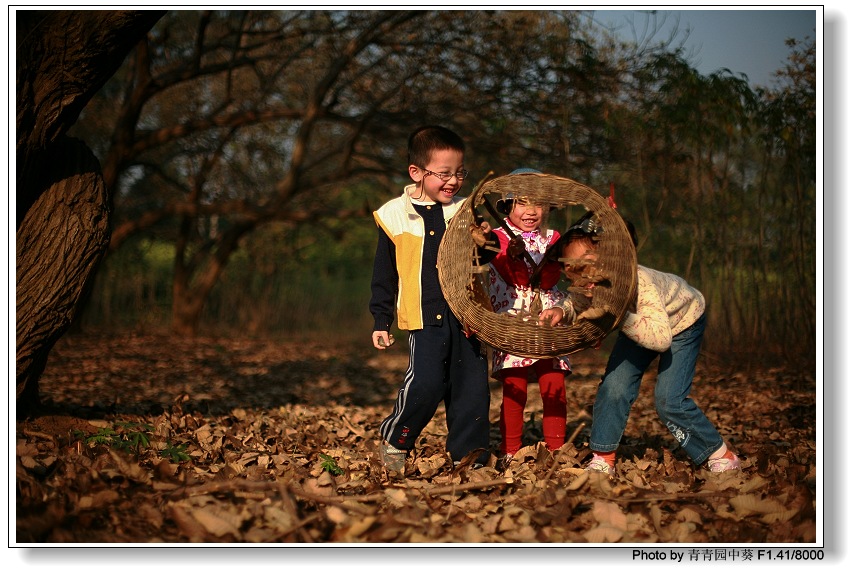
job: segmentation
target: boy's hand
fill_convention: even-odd
[[[554,307],[545,310],[540,313],[539,320],[541,323],[545,323],[552,327],[561,323],[564,319],[564,311],[558,307]]]
[[[374,331],[372,334],[372,341],[375,348],[382,350],[384,350],[394,344],[394,337],[386,331]]]

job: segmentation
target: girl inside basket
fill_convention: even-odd
[[[545,227],[550,207],[519,197],[509,195],[497,201],[497,210],[506,216],[503,225],[509,230],[498,228],[493,230],[499,246],[499,252],[489,263],[489,290],[493,311],[518,318],[538,320],[542,307],[552,307],[562,303],[566,297],[557,287],[561,272],[561,264],[556,261],[541,263],[550,245],[559,240],[559,232]],[[494,349],[492,375],[503,383],[503,395],[500,413],[500,423],[502,460],[507,464],[521,447],[529,381],[538,382],[543,406],[542,426],[544,441],[548,449],[557,451],[565,442],[567,406],[565,379],[571,368],[568,357],[540,359],[519,356]],[[525,168],[512,171],[511,175],[541,173],[536,170]],[[533,284],[533,272],[539,267],[539,279]]]
[[[589,446],[593,452],[593,457],[586,469],[614,476],[616,452],[627,423],[631,407],[639,393],[643,374],[655,359],[659,356],[654,398],[657,413],[663,423],[696,465],[706,464],[713,473],[740,469],[739,459],[726,445],[721,435],[689,395],[706,323],[705,300],[702,294],[678,276],[661,272],[638,265],[637,270],[637,299],[625,315],[595,398]],[[573,285],[584,287],[587,281],[586,273],[597,259],[597,237],[603,230],[593,221],[590,212],[566,231],[556,248],[560,250],[565,274]],[[580,309],[579,295],[571,293],[562,308],[556,307],[544,311],[540,319],[552,325],[574,319],[574,304]],[[625,220],[633,245],[638,246],[634,225]],[[585,311],[576,318],[587,317]]]

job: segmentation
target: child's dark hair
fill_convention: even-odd
[[[550,246],[548,250],[545,254],[550,260],[557,261],[565,247],[573,240],[582,238],[589,239],[594,243],[602,231],[602,227],[593,221],[594,211],[589,211],[575,222],[561,235],[560,239]],[[634,247],[638,247],[638,239],[634,224],[623,216],[621,216],[629,233],[633,243]]]
[[[593,216],[594,212],[588,211],[568,229],[562,237],[566,243],[574,238],[587,237],[595,238],[602,232],[602,228],[594,222]],[[635,226],[632,222],[623,216],[620,216],[623,221],[635,247],[638,247],[638,239]]]
[[[452,131],[444,127],[435,125],[427,125],[416,129],[410,136],[408,142],[408,163],[423,167],[431,161],[431,152],[448,149],[455,150],[465,152],[465,144],[462,138]]]
[[[588,238],[594,240],[595,237],[601,230],[600,226],[594,223],[593,217],[594,211],[589,211],[575,222],[561,235],[560,239],[550,246],[546,254],[550,260],[555,261],[561,256],[563,250],[572,240],[582,238]]]

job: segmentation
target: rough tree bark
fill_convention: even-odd
[[[33,414],[39,403],[38,379],[44,369],[50,350],[70,325],[76,313],[77,304],[93,276],[109,242],[110,197],[106,192],[97,159],[83,142],[65,136],[89,100],[116,71],[127,54],[164,13],[153,11],[16,11],[16,126],[17,130],[16,161],[16,398],[18,419]]]

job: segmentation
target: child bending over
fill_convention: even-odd
[[[627,423],[631,407],[638,395],[643,374],[653,361],[659,357],[654,399],[659,418],[696,465],[706,464],[711,471],[718,472],[740,469],[740,461],[726,445],[721,435],[689,395],[706,323],[705,300],[702,294],[678,276],[657,271],[640,265],[638,269],[638,293],[634,310],[626,312],[595,399],[590,444],[594,456],[586,469],[615,475],[615,454]],[[585,282],[584,273],[591,262],[597,259],[597,241],[592,237],[600,230],[587,215],[567,231],[560,244],[565,273],[572,282]],[[552,308],[544,312],[541,319],[555,326],[567,315],[575,314],[570,297],[561,308]],[[626,222],[635,246],[637,242],[634,226]]]

